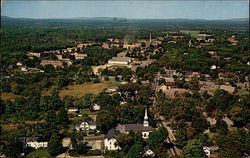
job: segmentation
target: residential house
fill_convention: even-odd
[[[150,84],[150,81],[148,80],[145,80],[141,81],[142,86],[143,85],[148,84]]]
[[[41,57],[41,53],[32,52],[28,52],[28,55],[31,56],[35,56],[39,58]]]
[[[103,43],[102,46],[102,48],[107,49],[111,48],[110,47],[110,44],[108,43]]]
[[[25,65],[21,62],[17,62],[16,65],[19,66],[19,67]]]
[[[80,122],[75,125],[75,129],[79,131],[84,131],[95,130],[96,128],[96,121],[92,120],[94,119],[89,118],[88,119],[84,119],[84,120]]]
[[[215,65],[213,65],[209,68],[212,70],[216,70],[217,68],[217,66]]]
[[[148,145],[144,147],[144,152],[143,157],[152,157],[150,158],[155,157],[155,153],[150,149],[149,145]]]
[[[218,74],[218,78],[222,80],[224,79],[231,78],[235,77],[237,75],[235,73],[227,72],[219,72]]]
[[[206,92],[204,91],[211,92],[212,92],[218,89],[219,87],[219,85],[216,85],[214,82],[210,81],[199,81],[200,91],[201,92]]]
[[[105,137],[104,142],[104,146],[105,150],[117,150],[121,148],[117,145],[116,144],[116,139],[115,137],[119,134],[120,134],[119,130],[117,130],[114,128],[113,128],[109,130]]]
[[[218,52],[216,51],[208,51],[208,55],[209,54],[212,56],[217,56],[218,54]]]
[[[210,147],[206,146],[205,147],[204,145],[203,150],[208,158],[209,157],[210,157],[211,152],[210,151]]]
[[[59,60],[63,60],[63,55],[61,54],[56,54],[57,59]]]
[[[218,150],[220,148],[217,146],[205,146],[204,145],[203,150],[205,153],[207,157],[212,158],[218,157],[218,155],[216,154],[211,154],[214,152]]]
[[[206,41],[204,42],[208,43],[212,43],[216,40],[213,38],[208,38],[204,40]]]
[[[125,48],[129,50],[133,50],[133,49],[141,47],[141,43],[132,43],[124,42],[123,47],[124,48]]]
[[[178,35],[171,35],[167,37],[170,37],[168,38],[177,39],[182,39],[186,36]]]
[[[68,110],[68,112],[78,112],[79,108],[78,110],[78,107],[69,107]]]
[[[231,94],[236,94],[237,92],[236,88],[230,85],[220,85],[219,89],[221,89],[227,91]]]
[[[92,105],[92,109],[95,111],[99,111],[101,108],[101,106],[100,105],[95,103],[95,104]]]
[[[105,92],[108,94],[112,94],[116,92],[117,91],[116,88],[107,88],[106,90],[105,88]]]
[[[75,59],[77,60],[81,60],[85,58],[86,56],[87,58],[87,54],[74,53]]]
[[[158,91],[162,91],[163,92],[167,90],[168,89],[176,88],[177,84],[176,86],[176,83],[172,82],[167,82],[169,83],[162,84],[158,87]]]
[[[197,77],[195,78],[200,78],[201,76],[199,72],[187,72],[185,75],[185,81],[190,81],[192,78]]]
[[[228,38],[227,37],[228,42],[232,45],[237,45],[238,43],[238,39],[237,41],[236,36],[232,36]]]
[[[185,93],[190,92],[186,89],[182,88],[172,88],[170,89],[166,89],[162,91],[166,96],[166,97],[171,98],[175,98],[175,97],[183,95]]]
[[[19,141],[23,143],[23,148],[32,148],[36,149],[40,148],[44,148],[48,147],[48,141],[43,139],[39,137],[22,137],[18,139],[20,140]]]
[[[26,72],[28,72],[28,67],[26,66],[22,66],[21,69],[21,71]]]

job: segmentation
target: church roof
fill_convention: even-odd
[[[151,129],[149,127],[145,126],[142,124],[125,124],[125,132],[129,132],[130,130],[137,131],[144,131],[142,132],[147,131],[151,131]]]

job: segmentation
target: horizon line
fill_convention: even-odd
[[[134,20],[208,20],[206,21],[215,20],[234,20],[245,19],[249,20],[249,17],[230,18],[228,19],[210,19],[202,18],[204,19],[194,18],[133,18],[117,17],[111,17],[107,16],[103,17],[99,16],[95,17],[72,17],[58,18],[60,17],[56,18],[38,18],[22,17],[14,17],[6,15],[1,15],[1,20],[2,18],[2,17],[6,17],[16,19],[22,19],[39,20],[85,20],[99,18],[108,18],[113,19],[117,18],[117,19]]]

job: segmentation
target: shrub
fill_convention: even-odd
[[[91,156],[97,156],[102,155],[102,151],[98,149],[94,149],[96,150],[89,150],[86,155]]]

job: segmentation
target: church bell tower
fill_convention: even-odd
[[[143,126],[148,127],[149,125],[147,113],[147,108],[145,108],[145,112],[144,119]]]

